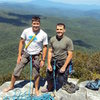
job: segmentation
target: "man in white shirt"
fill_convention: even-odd
[[[14,84],[16,80],[17,77],[19,77],[22,71],[22,70],[26,64],[30,61],[30,55],[32,55],[32,61],[33,69],[33,73],[35,81],[35,93],[38,97],[39,93],[39,92],[38,88],[40,76],[39,73],[40,67],[43,67],[45,62],[45,59],[47,51],[48,38],[46,33],[41,29],[40,28],[40,18],[38,16],[34,16],[33,18],[32,16],[32,27],[25,29],[22,33],[21,38],[19,44],[19,50],[18,55],[17,62],[16,66],[12,75],[11,82],[10,86],[3,91],[7,92],[8,92],[8,91],[13,89],[14,88]],[[25,45],[29,45],[28,44],[34,35],[35,37],[28,47],[26,48],[24,48],[24,52],[22,54],[22,49],[24,45],[25,42]],[[42,52],[42,58],[41,60],[39,59],[41,54],[41,50]]]

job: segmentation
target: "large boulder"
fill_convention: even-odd
[[[71,94],[67,92],[66,91],[61,89],[61,88],[57,91],[54,93],[55,95],[54,99],[55,98],[57,100],[100,100],[100,88],[98,91],[94,91],[86,88],[85,85],[86,85],[88,81],[85,81],[78,84],[78,79],[75,79],[69,78],[68,81],[78,85],[79,86],[79,90],[74,93]],[[16,81],[15,86],[16,87],[12,90],[6,93],[3,92],[3,89],[9,86],[10,82],[6,82],[1,86],[0,87],[0,100],[2,100],[6,97],[9,96],[7,97],[11,96],[13,97],[15,95],[19,95],[17,96],[22,95],[23,95],[23,96],[27,94],[31,94],[34,95],[34,89],[35,91],[34,87],[32,90],[33,83],[35,82],[30,81],[32,82],[25,80],[19,80],[21,81]],[[41,92],[41,88],[42,89],[46,88],[47,83],[46,81],[42,79],[41,81],[40,79],[40,94],[42,94]],[[51,92],[50,92],[50,94],[54,94]]]

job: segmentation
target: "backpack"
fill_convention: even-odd
[[[96,79],[95,81],[91,81],[87,83],[85,87],[92,90],[99,90],[100,84],[100,79]]]

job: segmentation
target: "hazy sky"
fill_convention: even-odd
[[[34,0],[0,0],[0,2],[27,2],[32,1]]]
[[[100,0],[48,0],[54,2],[59,2],[72,4],[97,4],[98,5],[99,4],[100,6]]]
[[[41,0],[45,2],[46,1],[58,2],[61,3],[59,2],[63,3],[74,4],[89,4],[89,5],[93,4],[100,5],[100,0]],[[36,1],[40,1],[38,0],[0,0],[0,2],[23,2]]]

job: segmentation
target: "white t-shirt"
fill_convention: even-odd
[[[48,43],[48,38],[46,33],[41,29],[40,29],[39,33],[38,33],[31,43],[26,50],[24,47],[24,51],[30,54],[31,55],[39,54],[40,50],[41,52],[42,50],[43,45],[47,45]],[[35,34],[32,29],[32,27],[26,29],[22,32],[21,37],[21,38],[25,39],[25,44],[26,46]]]

